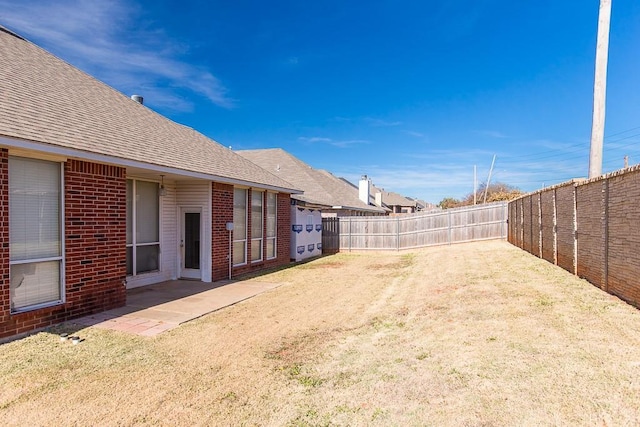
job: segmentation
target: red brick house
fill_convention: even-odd
[[[290,262],[290,195],[301,192],[288,183],[192,129],[175,123],[160,115],[0,26],[0,271],[0,339],[126,304],[126,289],[178,278],[191,278],[210,283],[236,274]]]

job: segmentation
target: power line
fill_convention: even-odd
[[[609,144],[625,140],[635,137],[640,136],[640,133],[632,135],[631,135],[627,137],[618,139],[613,141],[608,141]],[[634,144],[638,143],[638,141],[634,141],[629,144],[621,145],[623,146],[616,147],[616,149],[621,148],[628,146],[634,145]]]
[[[609,138],[623,134],[634,130],[640,129],[640,126],[639,126],[623,131],[613,134],[605,136],[605,141],[608,137]]]
[[[515,155],[510,155],[505,153],[501,154],[501,157],[506,158],[510,160],[515,159],[529,159],[550,158],[556,156],[562,156],[572,154],[588,149],[586,142],[580,142],[574,144],[568,145],[561,148],[551,148],[547,149],[543,152],[539,152],[527,154]],[[612,141],[609,139],[635,130],[640,129],[640,126],[637,126],[605,136],[604,138],[606,143],[614,143],[637,136],[640,136],[640,133],[621,138]]]

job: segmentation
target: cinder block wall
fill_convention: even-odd
[[[509,203],[509,242],[531,253],[557,265],[587,280],[596,286],[640,308],[640,165],[590,180],[575,180],[529,194]],[[536,233],[540,236],[536,246]]]
[[[15,314],[10,313],[9,297],[8,169],[7,150],[2,150],[0,158],[0,198],[2,202],[0,213],[2,244],[0,251],[0,267],[3,271],[0,289],[0,338],[28,332],[71,319],[124,305],[126,300],[124,281],[126,276],[126,176],[123,168],[74,160],[67,161],[64,168],[65,244],[65,303],[51,307]]]

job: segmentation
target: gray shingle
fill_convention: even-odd
[[[408,198],[397,193],[393,192],[385,191],[384,189],[380,189],[372,185],[371,194],[375,196],[378,192],[382,194],[382,202],[388,206],[414,207],[417,205],[416,201]]]
[[[341,207],[370,212],[385,213],[383,209],[363,203],[358,196],[358,189],[336,177],[327,171],[317,170],[282,149],[275,149],[241,150],[236,152],[251,161],[286,180],[304,191],[304,194],[294,196],[294,198],[305,202],[328,207]]]

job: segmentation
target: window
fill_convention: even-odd
[[[12,312],[24,311],[63,302],[63,284],[62,201],[62,171],[60,163],[15,157],[9,157],[9,227],[10,261],[10,303]]]
[[[252,190],[251,195],[251,252],[251,261],[254,262],[261,261],[263,257],[262,258],[263,228],[263,222],[264,218],[263,209],[263,192]]]
[[[234,225],[233,234],[233,265],[241,265],[246,263],[247,235],[247,190],[235,188],[234,191],[234,200],[233,221]]]
[[[276,245],[277,215],[277,193],[267,193],[266,234],[266,255],[267,259],[272,259],[277,257]]]
[[[127,275],[135,275],[159,270],[159,255],[160,251],[159,232],[159,183],[136,180],[127,180],[126,231],[127,261]]]

